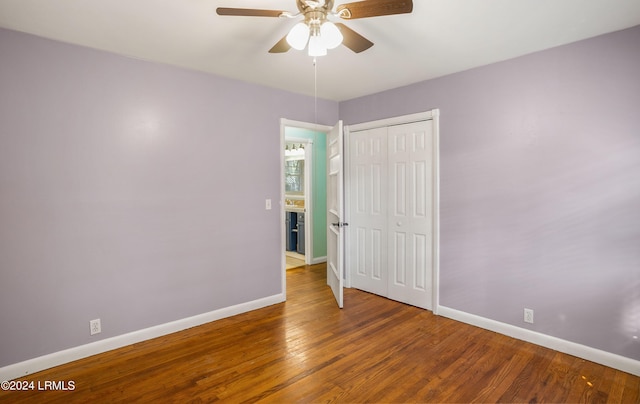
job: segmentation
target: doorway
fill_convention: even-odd
[[[313,254],[312,250],[313,246],[312,238],[313,230],[313,222],[307,219],[313,217],[314,208],[311,195],[314,185],[311,173],[313,166],[313,139],[295,137],[285,134],[284,181],[285,193],[284,197],[285,215],[285,244],[286,270],[301,266],[308,265]]]
[[[281,175],[282,181],[280,207],[281,205],[282,244],[283,291],[286,290],[285,278],[285,272],[287,268],[287,255],[294,255],[289,251],[293,250],[292,240],[288,240],[287,218],[291,219],[291,213],[304,213],[303,233],[304,241],[303,256],[305,266],[326,262],[326,187],[326,133],[330,127],[309,123],[289,120],[282,118],[281,123]],[[291,157],[292,146],[296,154],[304,153],[304,164],[300,166],[307,173],[302,182],[297,182],[299,192],[301,184],[305,192],[296,194],[288,193],[285,181],[287,160],[296,160],[295,156]],[[291,208],[295,203],[299,203],[298,212]],[[291,162],[292,167],[298,165]]]

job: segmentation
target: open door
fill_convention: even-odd
[[[338,122],[327,134],[327,236],[327,283],[331,288],[336,299],[338,306],[342,309],[343,303],[344,263],[344,228],[347,224],[343,222],[344,216],[344,210],[343,185],[344,181],[343,164],[343,135],[342,120]]]

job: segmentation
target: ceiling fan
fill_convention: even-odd
[[[334,0],[295,0],[299,12],[295,14],[282,10],[273,10],[219,7],[216,11],[219,16],[237,16],[293,18],[303,16],[304,19],[294,26],[289,33],[274,45],[268,52],[273,53],[283,53],[292,48],[302,50],[308,45],[308,52],[310,56],[319,56],[326,55],[328,49],[332,49],[342,44],[356,53],[369,49],[374,43],[341,23],[334,23],[328,20],[329,16],[346,20],[398,14],[411,13],[413,8],[412,0],[365,0],[349,3],[339,4],[334,11]]]

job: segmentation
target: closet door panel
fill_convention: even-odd
[[[352,286],[366,291],[384,296],[388,294],[387,247],[387,217],[388,213],[386,192],[387,188],[387,141],[386,128],[375,129],[351,133],[349,141],[350,155],[350,171],[351,175],[349,187],[351,200],[349,235],[351,244],[354,248],[347,252],[352,275]]]
[[[389,203],[391,208],[388,215],[390,256],[389,264],[390,276],[393,281],[389,284],[389,298],[432,310],[431,288],[432,229],[431,204],[433,184],[433,170],[431,162],[433,138],[430,121],[388,127],[388,142],[389,146],[388,159],[391,173],[389,177]]]

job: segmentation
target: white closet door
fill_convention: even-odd
[[[434,143],[433,120],[351,132],[349,140],[349,172],[350,217],[349,254],[348,259],[353,287],[420,307],[432,310],[434,259],[433,255],[434,213],[433,198],[434,180]]]
[[[350,133],[349,145],[350,155],[350,172],[349,193],[351,197],[349,241],[350,248],[349,253],[352,286],[356,288],[383,296],[387,296],[388,292],[387,223],[387,127]]]
[[[388,189],[388,247],[389,252],[388,263],[389,272],[388,297],[392,299],[432,310],[433,216],[433,130],[431,121],[420,122],[388,127],[388,162],[389,166]]]

